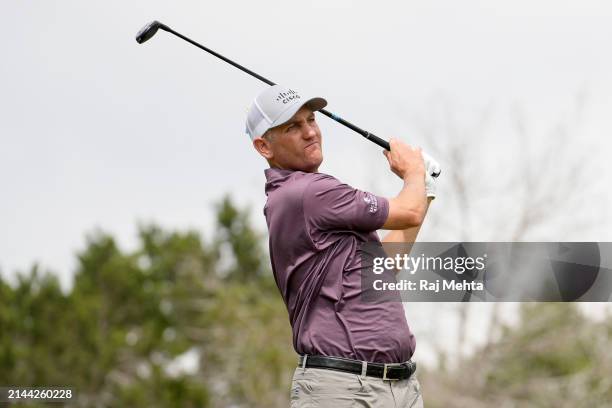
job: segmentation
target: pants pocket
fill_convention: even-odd
[[[314,380],[311,373],[304,372],[301,368],[295,370],[290,390],[290,408],[303,408],[312,407],[312,400],[313,382]]]
[[[410,390],[409,396],[411,401],[408,407],[411,408],[423,408],[423,402],[421,392],[420,384],[417,378],[414,375],[410,380],[409,386]]]

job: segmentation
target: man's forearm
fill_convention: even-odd
[[[388,243],[386,242],[405,243],[411,243],[415,242],[417,236],[420,229],[420,225],[403,230],[398,230],[390,231],[384,238],[381,242]]]
[[[420,225],[402,230],[393,230],[388,233],[381,242],[413,243],[415,242],[421,227],[421,225]],[[430,204],[433,198],[428,198],[426,206],[425,213],[426,214]]]

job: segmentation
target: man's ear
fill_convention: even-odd
[[[270,144],[270,141],[267,140],[260,137],[254,139],[252,143],[254,147],[259,153],[262,156],[267,160],[271,160],[273,157],[273,155]]]

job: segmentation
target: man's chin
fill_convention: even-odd
[[[302,157],[300,160],[289,162],[284,165],[277,164],[275,167],[283,169],[290,169],[294,171],[313,172],[317,172],[319,167],[323,160],[323,156],[321,151],[318,149],[314,151],[306,157]]]
[[[295,169],[301,171],[310,173],[317,172],[319,167],[321,164],[323,159],[321,155],[318,159],[314,160],[310,160],[302,165],[299,169]]]
[[[322,152],[319,149],[317,154],[309,160],[309,168],[314,169],[310,171],[312,172],[316,172],[321,164],[323,160]]]

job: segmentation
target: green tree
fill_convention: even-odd
[[[236,208],[228,197],[217,206],[217,232],[206,243],[196,231],[166,231],[155,225],[139,226],[139,248],[130,252],[121,250],[111,235],[98,231],[88,235],[84,250],[79,253],[73,286],[68,293],[63,293],[55,277],[35,266],[26,274],[21,274],[13,287],[0,279],[0,383],[22,386],[66,386],[74,389],[76,397],[66,406],[194,407],[219,406],[286,406],[291,372],[295,362],[287,313],[274,282],[260,236],[251,226],[246,210]],[[187,352],[195,356],[197,370],[170,369]]]

